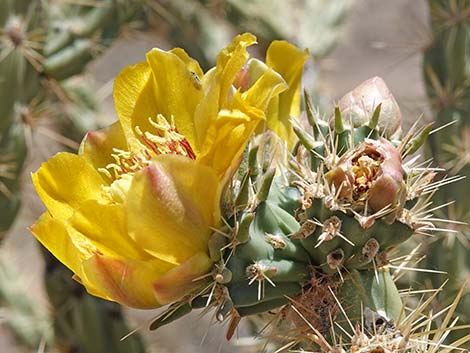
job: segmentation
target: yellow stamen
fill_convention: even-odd
[[[115,162],[109,164],[104,168],[99,169],[105,176],[114,181],[121,178],[125,174],[132,174],[149,165],[153,157],[162,154],[173,154],[182,155],[195,160],[195,155],[189,143],[185,137],[177,131],[172,117],[169,123],[165,117],[160,114],[156,117],[156,121],[151,118],[148,119],[151,126],[155,127],[155,133],[147,131],[142,131],[139,126],[135,126],[135,131],[141,142],[141,151],[137,152],[121,150],[114,148],[111,155]]]
[[[359,157],[354,163],[356,163],[350,168],[353,174],[355,179],[354,185],[355,185],[354,191],[360,194],[366,192],[369,187],[370,187],[373,180],[376,176],[377,172],[380,162],[366,154]]]

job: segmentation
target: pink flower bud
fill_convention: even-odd
[[[377,106],[381,103],[381,110],[378,123],[379,132],[384,134],[387,137],[400,134],[401,130],[401,111],[395,99],[382,78],[376,76],[365,81],[341,98],[338,105],[343,117],[343,123],[348,126],[352,120],[353,127],[360,127],[368,124]]]

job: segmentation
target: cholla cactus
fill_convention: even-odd
[[[13,331],[20,339],[23,344],[31,349],[37,349],[40,341],[49,344],[52,340],[52,332],[46,308],[37,305],[36,298],[33,297],[31,292],[25,293],[23,289],[24,283],[18,280],[18,274],[11,262],[11,256],[4,250],[2,250],[0,261],[0,311],[2,319],[8,322]]]
[[[439,209],[428,202],[439,185],[433,183],[434,171],[416,164],[417,158],[408,159],[424,142],[431,128],[413,129],[402,138],[400,134],[401,113],[394,99],[380,77],[367,81],[347,95],[330,120],[321,120],[306,98],[306,122],[300,116],[300,79],[305,53],[286,42],[275,42],[268,48],[266,63],[248,57],[247,47],[255,43],[255,37],[248,33],[237,36],[217,57],[216,66],[205,73],[196,61],[179,48],[166,52],[155,48],[147,54],[146,61],[123,70],[116,79],[114,95],[119,121],[104,130],[87,133],[78,154],[61,153],[42,165],[32,177],[37,190],[48,210],[31,229],[37,239],[74,272],[76,278],[93,295],[139,308],[151,308],[171,304],[149,327],[154,330],[198,308],[214,309],[216,321],[229,321],[227,339],[232,337],[242,317],[275,312],[274,330],[282,329],[289,348],[334,350],[334,339],[345,329],[348,321],[365,323],[351,332],[351,351],[395,350],[414,349],[415,325],[422,308],[405,318],[403,304],[390,272],[393,267],[387,253],[416,233],[428,234],[435,229],[433,211]],[[294,146],[292,159],[285,147]],[[430,340],[419,348],[427,351]],[[440,344],[441,332],[434,343]]]
[[[353,3],[351,0],[341,1],[311,0],[306,2],[297,0],[289,0],[281,2],[274,2],[266,0],[247,1],[243,0],[228,0],[225,10],[235,24],[251,31],[256,29],[262,37],[262,41],[270,41],[277,38],[286,38],[309,50],[312,56],[316,59],[324,57],[331,49],[341,34],[342,26]],[[282,16],[288,11],[296,15],[290,16]]]

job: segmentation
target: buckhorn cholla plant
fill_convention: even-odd
[[[247,49],[256,39],[249,33],[237,36],[217,57],[216,66],[205,73],[182,49],[149,51],[145,61],[123,70],[115,80],[114,97],[119,121],[104,130],[88,133],[82,142],[78,155],[63,152],[48,160],[33,176],[34,184],[48,211],[30,228],[37,239],[75,273],[74,277],[93,295],[139,308],[152,308],[170,304],[167,310],[149,325],[154,330],[196,309],[212,310],[217,321],[228,323],[227,339],[232,337],[242,317],[274,312],[272,337],[279,349],[338,351],[345,349],[353,351],[434,351],[439,349],[456,304],[451,306],[441,329],[430,331],[434,317],[423,319],[424,304],[407,314],[390,273],[389,251],[416,233],[430,234],[434,229],[432,212],[437,209],[428,202],[439,184],[433,184],[434,171],[421,166],[411,155],[423,144],[431,128],[413,129],[402,137],[400,108],[380,77],[368,80],[344,97],[330,119],[321,120],[307,98],[305,119],[300,119],[300,82],[306,53],[286,42],[276,40],[268,48],[265,62],[249,58]]]

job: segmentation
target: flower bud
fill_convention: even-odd
[[[377,106],[381,104],[380,114],[377,127],[380,133],[387,137],[401,134],[401,111],[395,99],[382,78],[376,76],[365,81],[341,98],[338,104],[343,120],[343,124],[349,126],[351,121],[354,127],[358,127],[368,125]]]

